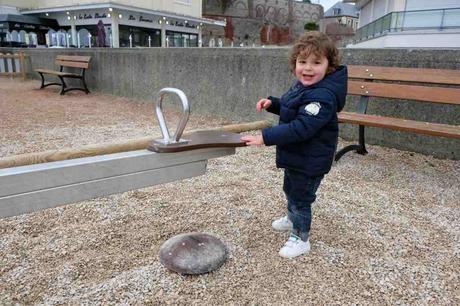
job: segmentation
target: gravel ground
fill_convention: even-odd
[[[369,145],[369,155],[347,154],[323,180],[313,212],[312,251],[306,256],[293,260],[282,259],[277,254],[288,234],[272,232],[270,225],[273,219],[286,213],[282,190],[282,172],[274,167],[274,148],[240,148],[235,155],[209,161],[207,175],[0,220],[0,305],[21,304],[118,304],[291,305],[460,305],[460,162]],[[153,105],[118,97],[72,92],[59,97],[57,87],[38,91],[38,82],[0,79],[0,156],[129,139],[160,134],[153,120]],[[201,276],[184,276],[168,271],[159,263],[158,254],[161,244],[173,235],[195,231],[211,233],[225,242],[230,252],[228,261],[218,270]],[[218,126],[231,123],[222,118],[205,118],[193,113],[187,129]],[[178,115],[170,110],[170,119]]]

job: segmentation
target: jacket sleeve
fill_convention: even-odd
[[[325,125],[332,119],[333,115],[336,111],[335,98],[331,97],[331,99],[325,99],[322,101],[309,101],[299,107],[295,119],[288,123],[269,128],[262,129],[262,134],[265,145],[284,145],[306,141],[312,137]]]
[[[270,95],[267,99],[271,100],[272,104],[272,105],[265,110],[276,115],[279,115],[280,113],[280,98],[275,97],[271,96]]]

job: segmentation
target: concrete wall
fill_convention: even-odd
[[[56,49],[22,49],[28,54],[27,65],[29,76],[39,80],[39,75],[30,71],[39,67],[54,68],[54,57],[59,54],[75,54],[93,56],[87,80],[92,91],[135,98],[150,102],[154,100],[158,91],[164,87],[175,87],[184,91],[190,101],[192,112],[217,115],[240,121],[259,120],[270,116],[256,113],[254,106],[258,99],[270,95],[280,96],[290,85],[293,80],[287,65],[288,48],[161,48],[129,49],[93,49],[84,50]],[[460,69],[460,50],[363,49],[343,49],[344,64],[353,64],[429,68]],[[460,140],[447,139],[439,137],[424,136],[375,128],[367,128],[367,143],[371,143],[448,158],[460,159]],[[451,124],[460,125],[460,110],[458,106],[377,99],[370,102],[368,113],[386,115]],[[341,125],[341,136],[348,139],[357,137],[357,126]],[[346,109],[353,110],[355,106],[355,99],[349,99]],[[0,48],[0,53],[7,50]]]

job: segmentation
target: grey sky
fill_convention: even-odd
[[[320,4],[324,7],[324,11],[328,10],[331,7],[336,3],[341,1],[339,0],[313,0],[310,2],[315,3],[319,3]]]

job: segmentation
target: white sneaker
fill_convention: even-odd
[[[284,246],[280,249],[279,254],[281,257],[288,258],[293,258],[309,252],[310,250],[310,244],[309,239],[305,242],[301,240],[298,236],[291,234],[290,238],[289,239]]]
[[[293,226],[293,223],[289,220],[287,216],[284,216],[272,222],[272,228],[277,231],[288,231],[292,230]]]

